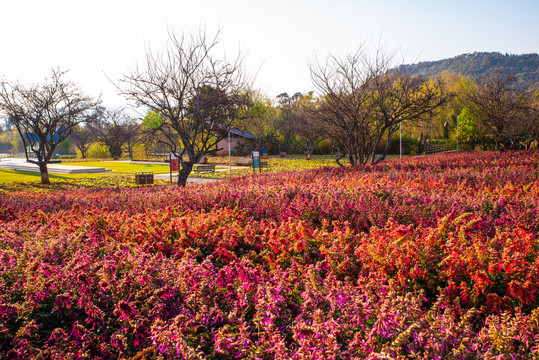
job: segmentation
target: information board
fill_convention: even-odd
[[[179,171],[179,159],[177,158],[175,158],[170,160],[170,165],[171,171]]]
[[[255,151],[252,154],[252,161],[253,171],[256,171],[257,168],[260,169],[260,156],[259,152]]]

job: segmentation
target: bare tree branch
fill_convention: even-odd
[[[169,34],[169,44],[163,53],[156,55],[151,51],[147,50],[146,63],[143,69],[136,68],[120,81],[121,92],[126,98],[162,115],[161,123],[153,127],[154,131],[161,133],[160,141],[168,141],[171,149],[176,149],[178,143],[181,147],[181,154],[186,156],[180,157],[181,169],[177,185],[184,186],[194,164],[215,147],[218,142],[227,134],[234,110],[239,104],[234,102],[244,84],[240,58],[231,63],[215,58],[213,52],[218,43],[218,34],[210,39],[203,30],[197,34],[188,36],[184,34],[180,36]]]
[[[475,78],[476,86],[469,89],[462,94],[463,99],[469,106],[470,111],[478,120],[478,126],[480,131],[493,139],[497,149],[501,150],[511,148],[517,148],[523,145],[527,148],[532,142],[537,140],[539,136],[539,131],[537,101],[534,97],[534,91],[519,89],[514,86],[516,77],[508,73],[502,68],[496,68],[481,78]]]
[[[313,82],[321,96],[315,114],[341,154],[348,154],[351,165],[371,163],[376,164],[384,159],[389,147],[389,141],[401,122],[416,120],[430,113],[446,101],[447,95],[442,80],[428,81],[420,77],[402,74],[390,69],[393,54],[387,54],[378,49],[373,59],[368,56],[366,47],[362,46],[356,52],[341,59],[330,55],[323,65],[317,59],[309,65]],[[382,145],[382,155],[377,157],[377,150]]]

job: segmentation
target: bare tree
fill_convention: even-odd
[[[57,146],[70,135],[72,129],[80,123],[92,121],[98,117],[101,111],[100,101],[82,94],[80,90],[72,83],[64,81],[63,77],[66,72],[57,69],[52,71],[51,78],[41,85],[25,86],[18,83],[0,82],[0,110],[5,113],[16,127],[23,141],[28,161],[38,165],[41,175],[42,184],[50,184],[47,166]],[[37,160],[31,160],[28,156],[28,149],[35,154]]]
[[[78,125],[72,129],[71,137],[75,146],[81,153],[81,156],[84,160],[87,156],[87,154],[90,147],[96,140],[96,135],[94,131],[88,126],[84,126]]]
[[[306,160],[310,160],[317,145],[321,143],[324,139],[326,135],[324,128],[316,116],[314,112],[316,109],[316,103],[313,98],[313,93],[311,92],[305,95],[299,93],[295,94],[295,100],[290,105],[290,110],[291,114],[289,123],[289,127],[291,131],[291,136],[293,140],[294,147],[304,152]]]
[[[384,160],[389,148],[391,138],[398,130],[401,123],[420,122],[424,123],[428,119],[432,119],[434,111],[445,103],[450,95],[447,94],[444,83],[441,79],[429,80],[422,77],[389,72],[372,78],[367,85],[370,99],[375,106],[374,117],[376,125],[373,134],[376,143],[371,145],[370,160],[374,164]],[[376,151],[376,144],[383,145],[383,152],[377,158]]]
[[[298,92],[291,96],[290,96],[285,92],[277,95],[278,103],[278,112],[276,117],[274,120],[274,128],[276,131],[277,144],[280,155],[283,156],[292,151],[296,145],[294,141],[294,129],[293,125],[297,117],[297,103],[302,96],[302,94]]]
[[[95,134],[97,140],[107,147],[113,159],[118,159],[121,157],[123,149],[126,145],[130,149],[138,133],[139,124],[130,116],[126,113],[124,109],[112,109],[106,111],[103,117],[96,121],[90,127]]]
[[[531,145],[532,143],[539,144],[539,92],[529,89],[526,94],[528,104],[528,108],[524,115],[523,126],[523,130],[521,139],[521,143],[527,150]]]
[[[348,154],[351,165],[371,163],[376,164],[384,159],[389,148],[390,138],[398,129],[400,123],[414,121],[426,116],[446,101],[447,95],[442,80],[429,81],[420,77],[399,73],[395,70],[390,70],[391,56],[385,56],[380,50],[373,59],[367,56],[366,48],[362,47],[354,53],[342,59],[331,56],[322,64],[317,61],[310,64],[311,78],[321,97],[316,113],[341,155]],[[377,149],[381,146],[383,150],[381,155],[377,157]]]
[[[125,145],[128,155],[132,161],[134,155],[134,149],[136,145],[140,142],[141,138],[141,133],[142,125],[139,121],[134,121],[127,125],[127,137]]]
[[[169,46],[161,55],[154,55],[151,51],[147,51],[146,63],[143,69],[136,68],[120,80],[120,91],[126,98],[161,114],[161,121],[155,124],[154,130],[161,133],[161,138],[166,140],[172,152],[179,154],[181,168],[178,179],[178,186],[185,186],[193,165],[214,148],[219,141],[226,135],[233,119],[237,96],[243,84],[239,58],[231,63],[213,56],[217,43],[217,34],[215,38],[210,38],[202,31],[195,35],[177,37],[169,33]]]
[[[162,116],[158,111],[149,111],[143,120],[143,124],[140,130],[141,140],[144,144],[146,150],[146,154],[154,156],[157,155],[161,156],[168,152],[174,151],[176,154],[176,150],[181,148],[178,134],[169,126],[163,124],[167,119]]]
[[[500,150],[519,147],[521,142],[526,146],[537,137],[537,108],[534,104],[534,93],[514,86],[516,77],[508,73],[502,68],[496,68],[491,71],[481,78],[475,78],[476,86],[468,89],[462,95],[463,99],[469,106],[471,112],[478,120],[479,131],[494,140],[496,148]]]

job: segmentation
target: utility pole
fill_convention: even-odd
[[[459,148],[458,140],[459,136],[459,129],[458,116],[456,119],[457,130],[456,143],[456,149],[458,152]]]
[[[400,122],[399,125],[399,134],[400,140],[399,144],[400,152],[400,158],[402,158],[402,122]]]
[[[229,175],[230,179],[232,177],[231,168],[231,145],[230,132],[230,128],[228,131],[228,143],[229,161]]]

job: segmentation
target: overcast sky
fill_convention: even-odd
[[[342,55],[353,52],[364,41],[377,43],[381,41],[387,49],[400,51],[405,63],[444,59],[464,53],[491,51],[515,54],[539,52],[539,0],[488,1],[384,0],[280,0],[268,1],[246,0],[95,0],[88,1],[68,0],[4,0],[0,12],[0,76],[10,81],[19,80],[26,83],[42,82],[53,66],[70,70],[69,79],[75,81],[89,95],[102,95],[105,105],[116,106],[123,104],[107,77],[115,81],[136,64],[142,62],[147,48],[158,50],[164,46],[169,30],[177,32],[198,30],[202,26],[211,34],[220,29],[220,40],[227,54],[233,55],[240,49],[245,56],[248,69],[255,75],[254,87],[273,97],[282,92],[294,93],[312,90],[307,64],[314,54],[323,59],[329,54]]]

